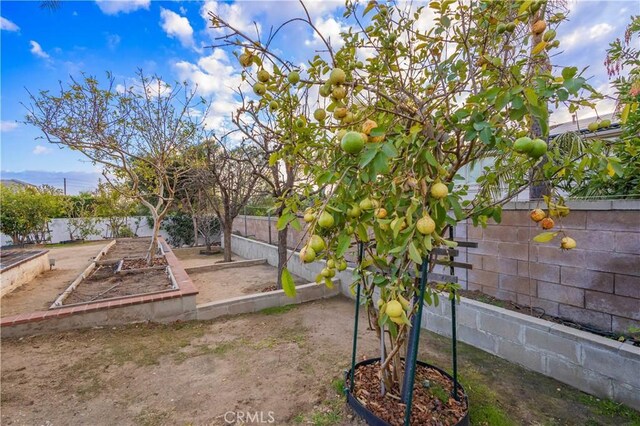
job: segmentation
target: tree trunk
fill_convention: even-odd
[[[146,258],[148,266],[151,266],[154,258],[158,249],[158,241],[160,226],[162,218],[158,217],[154,217],[153,231],[150,246]]]
[[[543,166],[547,160],[546,154],[539,163],[534,166],[530,173],[530,187],[529,200],[536,200],[542,199],[544,195],[549,195],[551,191],[549,182],[544,180],[543,175]],[[530,131],[532,137],[537,138],[543,136],[542,127],[539,119],[532,116]],[[545,53],[545,60],[541,63],[537,64],[530,70],[534,74],[538,74],[544,71],[551,71],[551,66],[549,58]],[[530,26],[534,25],[536,21],[544,19],[546,6],[543,6],[537,13],[532,15],[529,22]],[[539,43],[543,41],[543,33],[532,35],[531,46],[532,51]]]
[[[224,262],[232,262],[232,254],[231,239],[233,220],[226,220],[223,224],[224,251]]]
[[[194,237],[193,247],[198,246],[198,223],[197,219],[192,210],[191,215],[193,227]]]
[[[288,225],[282,230],[278,230],[278,265],[277,284],[277,288],[280,289],[282,288],[282,283],[281,278],[282,272],[286,265],[287,259],[287,241]]]

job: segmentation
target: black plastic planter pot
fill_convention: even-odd
[[[359,416],[371,426],[391,426],[387,422],[377,416],[361,403],[355,396],[351,394],[349,384],[349,379],[351,375],[351,369],[346,372],[345,378],[347,402],[355,412]],[[443,370],[430,364],[418,360],[416,364],[436,370],[453,381],[453,377]],[[453,426],[470,426],[469,419],[468,400],[467,402],[467,412],[463,418]],[[355,364],[355,370],[359,367],[380,361],[380,358],[371,358]],[[464,392],[466,401],[466,393],[461,385],[458,384],[459,388]]]

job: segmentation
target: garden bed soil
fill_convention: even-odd
[[[50,259],[55,259],[56,263],[52,269],[45,271],[37,277],[1,298],[0,315],[3,317],[16,315],[24,313],[47,310],[60,293],[64,291],[69,285],[90,263],[93,258],[99,254],[108,241],[98,241],[94,242],[76,243],[56,246],[47,246]]]
[[[121,270],[126,270],[143,269],[151,267],[162,266],[168,265],[165,257],[155,257],[153,260],[151,265],[147,265],[147,261],[145,258],[131,259],[124,259]]]
[[[124,274],[115,274],[115,266],[98,266],[91,275],[80,283],[69,295],[63,302],[63,305],[67,305],[92,302],[119,297],[129,296],[171,290],[172,284],[170,279],[165,269],[155,269],[139,270],[135,272]]]
[[[75,331],[32,337],[2,339],[0,421],[1,425],[40,424],[170,425],[175,424],[225,425],[224,414],[229,411],[272,413],[276,425],[365,425],[347,406],[341,392],[344,384],[343,371],[350,366],[352,343],[354,302],[341,297],[271,310],[267,313],[248,314],[209,321],[193,321],[167,325],[141,324]],[[472,425],[625,425],[640,420],[640,414],[607,401],[600,401],[561,383],[461,343],[458,347],[461,382],[469,395],[470,419]],[[419,359],[444,368],[450,367],[450,340],[422,330]],[[358,338],[358,360],[377,356],[379,344],[374,333],[363,328]],[[361,324],[366,324],[366,313],[361,310]]]
[[[277,268],[271,266],[267,264],[256,265],[199,272],[193,271],[188,273],[199,292],[196,298],[197,304],[200,304],[223,300],[246,295],[264,292],[266,287],[276,289],[277,275]],[[293,276],[295,285],[308,284],[308,282],[298,276]]]
[[[585,331],[615,340],[622,341],[626,341],[636,346],[640,346],[640,338],[601,330],[595,327],[580,323],[567,319],[561,318],[546,314],[542,308],[532,307],[519,304],[512,301],[499,299],[476,290],[459,290],[460,295],[464,297],[510,310],[520,313],[571,327],[576,329]]]
[[[109,249],[105,256],[101,257],[101,261],[118,260],[126,258],[141,258],[146,257],[151,240],[150,238],[126,238],[124,239],[117,239],[116,244]]]
[[[467,414],[467,405],[463,393],[459,391],[460,402],[452,398],[453,382],[437,370],[420,365],[416,365],[416,371],[411,418],[411,425],[435,426],[456,424]],[[393,389],[382,396],[379,376],[380,370],[380,361],[360,366],[356,369],[355,378],[354,394],[367,409],[392,426],[402,426],[404,422],[406,404],[401,403],[399,389]]]

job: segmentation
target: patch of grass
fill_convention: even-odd
[[[278,306],[274,307],[266,308],[259,312],[265,315],[275,315],[285,313],[290,311],[296,308],[298,306],[294,304],[288,304],[290,305]]]
[[[470,423],[474,425],[493,426],[509,426],[519,423],[512,419],[497,403],[498,399],[498,394],[493,390],[481,382],[479,378],[469,370],[466,376],[459,379],[467,392],[470,402]]]
[[[300,413],[301,414],[296,415],[292,420],[294,423],[299,424],[303,423],[305,421],[305,417],[304,414]]]
[[[171,415],[167,412],[154,409],[145,408],[133,419],[135,424],[141,426],[156,426],[160,425],[167,424],[170,416]]]
[[[339,396],[344,396],[345,392],[344,388],[345,384],[344,379],[340,377],[336,377],[338,378],[333,379],[331,383],[331,386]]]
[[[629,408],[621,403],[617,403],[608,399],[600,399],[588,394],[582,393],[577,400],[583,404],[592,407],[597,414],[609,417],[621,417],[629,420],[636,425],[640,425],[640,413]]]
[[[328,426],[341,424],[342,417],[340,412],[332,411],[325,412],[317,412],[313,413],[310,417],[310,421],[313,425],[318,426]]]
[[[331,391],[327,390],[327,399],[323,402],[321,406],[315,407],[313,411],[307,414],[301,413],[295,416],[292,420],[293,423],[302,424],[312,424],[316,426],[328,426],[344,424],[344,411],[345,403],[343,386],[344,382],[340,377],[336,377],[331,381],[330,385],[335,393],[332,397]]]
[[[308,338],[308,328],[301,326],[294,326],[294,327],[278,329],[274,335],[251,344],[252,348],[257,350],[266,349],[270,349],[279,345],[287,343],[295,343],[301,346]]]
[[[439,384],[437,383],[433,383],[429,388],[429,393],[438,399],[439,399],[442,404],[446,404],[448,402],[449,396],[448,392]]]
[[[183,355],[181,349],[188,347],[193,339],[203,336],[206,328],[196,322],[164,325],[153,324],[143,325],[134,325],[123,327],[115,327],[107,331],[101,331],[103,344],[103,349],[96,353],[89,354],[64,369],[70,379],[95,374],[96,371],[101,372],[105,367],[114,366],[121,366],[129,362],[139,366],[159,365],[162,356],[172,356],[180,362],[188,358],[189,350]],[[85,331],[83,336],[88,340],[92,339],[91,331]],[[195,356],[204,354],[195,350]]]

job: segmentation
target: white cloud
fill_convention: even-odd
[[[344,43],[340,33],[348,30],[348,26],[344,25],[332,17],[326,18],[328,19],[319,18],[314,24],[320,33],[330,44],[334,50],[336,50],[342,47]],[[322,46],[323,42],[317,32],[313,31],[312,39],[304,41],[306,46]]]
[[[248,33],[251,36],[255,36],[255,26],[252,21],[256,18],[255,12],[255,8],[259,8],[261,3],[255,2],[250,2],[250,8],[246,8],[239,3],[235,3],[229,4],[211,0],[207,0],[201,8],[201,15],[205,21],[208,29],[216,35],[224,31],[210,28],[211,24],[209,12],[214,13],[222,18],[232,26],[240,31]],[[264,2],[271,4],[272,7],[278,3],[268,2]],[[259,32],[261,29],[261,25],[257,24]]]
[[[197,86],[198,94],[211,100],[210,108],[204,121],[207,128],[212,129],[220,129],[229,128],[231,114],[240,106],[236,91],[240,86],[245,93],[251,93],[251,88],[247,82],[243,82],[239,70],[234,67],[230,58],[224,50],[216,48],[210,55],[202,57],[195,63],[181,61],[174,63],[174,68],[180,80]]]
[[[47,154],[51,152],[51,149],[42,145],[35,145],[37,146],[33,149],[32,153],[36,155],[42,155]]]
[[[30,43],[31,47],[30,52],[36,56],[37,56],[44,59],[49,59],[50,57],[42,48],[38,42],[31,40]]]
[[[9,20],[5,18],[0,16],[0,30],[3,30],[15,32],[19,31],[20,29],[16,24]]]
[[[161,8],[161,27],[167,34],[170,37],[178,39],[184,47],[189,47],[194,45],[193,34],[193,30],[187,18],[179,15],[171,10]]]
[[[120,13],[129,13],[135,11],[139,9],[144,9],[149,10],[150,0],[95,0],[98,6],[102,12],[108,15],[114,15]]]
[[[3,132],[9,132],[14,130],[18,127],[18,123],[13,121],[9,121],[3,120],[0,123],[0,131]]]
[[[108,34],[106,38],[107,38],[107,45],[110,50],[114,50],[117,48],[121,41],[121,37],[117,34]]]
[[[566,51],[578,46],[600,40],[608,36],[616,29],[611,25],[605,22],[597,24],[591,26],[587,32],[584,28],[577,28],[572,32],[567,35],[560,38],[560,44],[562,49]]]

